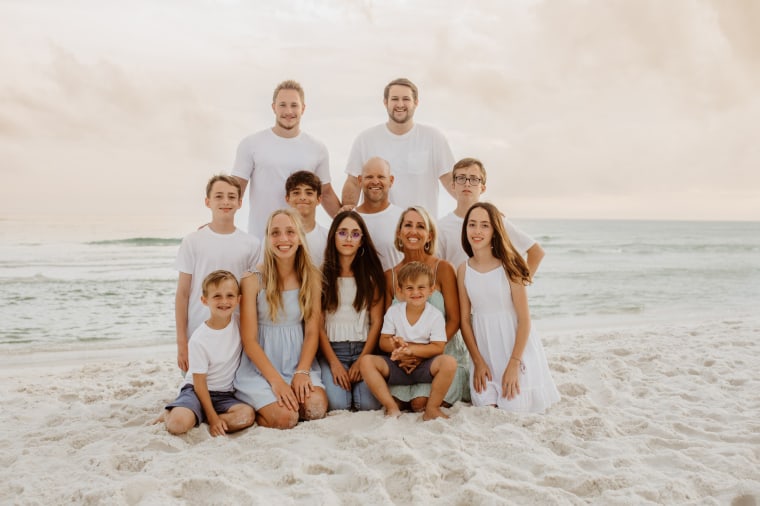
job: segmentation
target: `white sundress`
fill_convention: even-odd
[[[522,358],[526,371],[519,374],[520,394],[510,400],[502,396],[501,379],[506,368],[514,346],[518,321],[511,295],[511,290],[504,268],[500,266],[482,274],[471,267],[467,261],[464,284],[471,303],[471,322],[479,352],[491,370],[492,380],[487,382],[486,390],[479,393],[474,390],[472,376],[474,368],[470,372],[470,387],[472,404],[476,406],[495,405],[501,409],[517,412],[542,412],[552,404],[558,401],[560,396],[551,376],[543,347],[537,335],[531,330]]]

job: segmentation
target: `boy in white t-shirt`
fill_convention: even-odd
[[[307,245],[313,263],[321,270],[327,240],[328,230],[316,222],[316,209],[322,200],[322,183],[317,175],[308,171],[297,171],[288,177],[285,184],[286,198],[287,204],[299,213],[305,234]]]
[[[361,374],[372,393],[385,408],[386,416],[396,417],[400,415],[400,410],[387,385],[407,385],[419,383],[431,383],[431,391],[422,419],[429,420],[441,417],[449,418],[441,409],[441,405],[456,372],[457,363],[453,356],[442,354],[447,341],[444,318],[441,312],[426,301],[433,292],[433,273],[428,265],[415,261],[404,265],[398,272],[398,288],[404,301],[389,307],[385,315],[379,344],[382,351],[390,353],[390,357],[383,355],[365,355],[360,362]],[[424,359],[419,365],[410,369],[401,368],[397,362],[410,355]]]
[[[254,409],[234,397],[233,380],[241,359],[242,347],[238,319],[234,312],[240,301],[240,292],[237,278],[230,271],[218,270],[209,274],[202,283],[202,302],[210,309],[210,317],[195,330],[189,345],[189,369],[177,399],[165,408],[169,411],[165,419],[167,430],[174,435],[182,434],[203,422],[207,422],[211,436],[223,435],[249,427],[254,423]]]
[[[438,221],[438,256],[452,264],[456,268],[468,259],[462,245],[462,232],[464,217],[471,206],[480,200],[481,195],[486,191],[486,171],[481,161],[474,158],[464,158],[456,163],[452,170],[451,189],[457,200],[457,206],[454,211],[445,216]],[[525,256],[531,275],[534,276],[544,255],[544,251],[537,242],[505,218],[503,222],[510,240],[518,252]]]
[[[180,246],[175,264],[179,274],[175,300],[176,340],[177,338],[177,364],[183,372],[188,370],[188,342],[193,333],[209,315],[209,310],[201,301],[203,279],[211,272],[221,269],[230,271],[239,279],[245,271],[254,271],[259,256],[260,242],[257,238],[236,228],[234,222],[235,213],[242,206],[241,185],[234,177],[221,174],[213,176],[207,183],[205,204],[212,212],[211,222],[185,237]]]

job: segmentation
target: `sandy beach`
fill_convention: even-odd
[[[679,504],[724,504],[748,506],[760,503],[760,327],[750,321],[717,321],[708,323],[547,334],[543,337],[553,375],[563,398],[544,415],[518,415],[459,403],[449,410],[451,419],[423,423],[417,414],[405,414],[399,419],[385,419],[380,412],[333,412],[324,420],[299,425],[289,432],[255,427],[229,437],[211,438],[205,424],[182,437],[170,436],[161,425],[146,425],[174,395],[178,379],[171,346],[40,353],[10,352],[2,356],[2,416],[0,500],[2,504]]]

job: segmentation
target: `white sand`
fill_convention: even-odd
[[[0,417],[0,504],[14,504],[505,504],[726,504],[744,506],[760,504],[760,330],[756,322],[723,321],[707,324],[659,326],[621,331],[600,330],[543,335],[552,371],[564,399],[543,415],[517,415],[459,404],[449,410],[452,419],[422,423],[420,415],[405,414],[399,419],[385,419],[379,412],[361,413],[334,412],[322,421],[301,424],[288,432],[255,427],[229,437],[211,438],[205,425],[180,438],[167,434],[162,425],[145,425],[173,397],[178,378],[171,347],[72,353],[4,353],[0,361],[0,392],[3,402]]]

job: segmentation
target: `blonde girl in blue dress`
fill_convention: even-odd
[[[318,363],[315,359],[318,346],[321,317],[321,274],[312,263],[298,215],[290,209],[272,212],[266,226],[263,260],[256,272],[243,278],[241,282],[240,330],[245,352],[235,378],[236,397],[256,408],[256,422],[261,426],[284,429],[293,427],[301,420],[312,420],[324,417],[327,410],[327,400]]]

